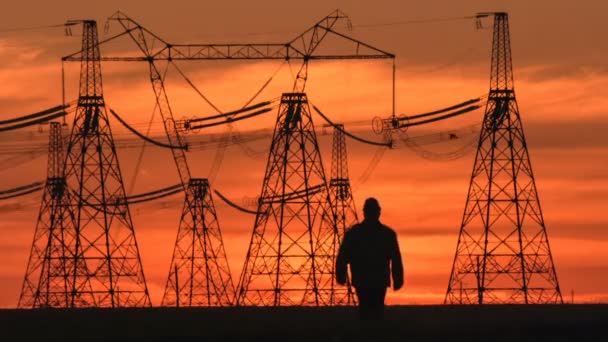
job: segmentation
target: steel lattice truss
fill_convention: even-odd
[[[187,191],[191,194],[185,198],[195,203],[185,203],[183,211],[168,278],[162,302],[162,306],[226,306],[232,304],[235,292],[221,234],[216,212],[207,179],[191,179]]]
[[[358,222],[357,214],[349,178],[348,171],[347,153],[345,137],[343,130],[343,125],[337,125],[333,134],[331,176],[329,190],[333,208],[336,215],[336,225],[339,233],[340,241],[346,230]],[[337,299],[342,300],[337,304],[354,304],[356,300],[349,281],[346,291],[346,295],[337,295]]]
[[[65,159],[65,149],[63,145],[63,138],[60,124],[53,121],[50,126],[49,148],[47,174],[47,178],[38,217],[34,238],[18,304],[19,308],[64,307],[69,307],[85,305],[95,299],[85,296],[72,296],[66,278],[71,278],[70,271],[77,268],[86,274],[86,265],[81,261],[79,267],[74,268],[75,253],[77,240],[73,210],[70,204],[72,198],[66,190],[66,183],[62,172]]]
[[[186,144],[175,122],[163,79],[149,49],[157,37],[138,25],[132,28],[133,21],[127,18],[118,19],[124,29],[146,56],[146,60],[149,61],[150,79],[155,96],[157,107],[162,117],[167,138],[170,145],[185,148],[172,148],[171,150],[181,182],[185,189],[184,208],[179,225],[178,232],[173,260],[163,298],[162,305],[191,306],[209,306],[230,305],[234,297],[234,288],[225,253],[219,226],[209,190],[209,184],[207,180],[192,178],[185,152]],[[181,253],[190,245],[195,254],[190,256],[193,260],[191,265],[205,268],[204,272],[190,268],[191,273],[186,275]],[[183,239],[184,234],[204,232],[202,238],[206,241],[202,248],[198,245],[200,237],[194,238],[189,242]],[[186,284],[191,281],[192,289],[183,288],[180,284]],[[211,253],[206,248],[211,248],[215,252]],[[175,290],[179,288],[179,296]]]
[[[346,301],[337,295],[334,286],[333,270],[336,246],[339,242],[339,235],[335,223],[335,215],[330,204],[328,188],[306,95],[302,93],[287,93],[282,97],[266,170],[252,237],[239,283],[236,305],[280,306],[293,305],[330,305]]]
[[[494,18],[494,36],[493,41],[490,91],[483,123],[453,266],[445,302],[466,304],[473,303],[485,304],[512,303],[563,303],[550,250],[549,243],[514,91],[508,20],[507,13],[495,13]]]
[[[50,241],[45,250],[45,259],[50,266],[43,268],[36,293],[39,298],[53,298],[41,305],[68,307],[94,306],[99,307],[150,306],[150,302],[129,210],[125,200],[124,187],[103,97],[99,46],[96,22],[83,20],[83,31],[79,98],[71,133],[67,143],[65,163],[62,172],[63,176],[54,186],[62,189],[62,196],[55,196],[55,202],[48,206],[54,214],[47,218],[42,209],[38,226],[49,231]]]

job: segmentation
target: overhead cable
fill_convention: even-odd
[[[373,27],[394,26],[416,24],[437,23],[439,22],[458,21],[463,20],[474,19],[478,16],[463,16],[461,17],[448,17],[438,18],[420,19],[401,21],[381,23],[357,25],[353,25],[354,28],[369,28]]]
[[[59,105],[42,111],[27,115],[19,117],[6,120],[0,121],[0,125],[3,125],[17,122],[31,119],[47,115],[52,114],[65,109],[69,107],[69,105]]]
[[[146,197],[174,190],[179,190],[180,192],[183,188],[183,185],[180,183],[171,186],[159,189],[154,191],[133,195],[127,197],[127,200],[140,199],[138,198]]]
[[[318,114],[329,124],[336,129],[340,130],[343,133],[347,136],[353,139],[367,144],[379,146],[383,146],[391,148],[393,143],[389,142],[378,142],[372,141],[358,137],[346,131],[341,127],[332,122],[329,118],[322,113],[317,107],[313,105],[313,107]]]
[[[182,149],[187,150],[187,146],[178,146],[166,144],[152,139],[144,135],[136,130],[125,122],[114,110],[110,109],[110,111],[115,118],[126,128],[134,134],[141,138],[142,139],[155,145],[161,147],[173,149]]]
[[[45,116],[35,120],[20,123],[15,125],[4,127],[0,127],[0,132],[8,131],[22,128],[38,124],[44,123],[51,120],[67,115],[68,114],[64,111],[60,111],[62,112],[57,112],[53,114]]]
[[[182,71],[173,60],[171,63],[179,73],[184,79],[197,93],[205,102],[213,108],[219,113],[223,112],[209,100],[196,86]]]
[[[414,126],[430,123],[442,120],[456,116],[461,115],[477,109],[481,106],[477,105],[472,105],[474,106],[470,106],[458,111],[450,113],[440,116],[425,120],[414,122],[408,122],[401,124],[399,124],[399,128],[402,128]]]
[[[190,129],[196,129],[205,128],[231,123],[249,118],[263,114],[268,112],[272,110],[272,108],[266,108],[259,110],[249,114],[235,118],[231,118],[229,117],[224,121],[223,121],[207,124],[195,126],[191,126]]]
[[[0,33],[19,32],[30,31],[44,29],[49,28],[53,28],[66,27],[74,25],[75,24],[67,23],[60,23],[62,24],[57,24],[38,26],[25,27],[15,28],[8,28],[0,29]]]
[[[0,200],[4,200],[19,197],[24,196],[38,191],[42,189],[42,186],[38,186],[27,191],[16,193],[0,197]]]
[[[130,205],[136,204],[153,201],[158,199],[167,197],[178,193],[183,192],[183,188],[181,188],[181,183],[177,189],[176,187],[174,191],[163,192],[158,195],[151,197],[141,198],[133,200],[133,197],[128,197],[127,200],[127,204]],[[141,194],[144,195],[146,194]]]
[[[243,212],[255,215],[259,214],[258,213],[257,211],[253,211],[240,206],[233,202],[228,199],[218,191],[216,190],[214,190],[215,194],[222,199],[225,203],[234,208]]]
[[[197,118],[189,120],[189,122],[197,122],[215,119],[221,118],[228,117],[245,112],[262,107],[266,106],[272,103],[270,102],[272,101],[265,101],[248,107],[244,107],[238,110],[236,110],[207,117]]]
[[[466,106],[475,103],[479,102],[482,98],[475,98],[477,99],[472,99],[453,106],[448,107],[438,110],[426,113],[408,116],[404,116],[398,117],[398,120],[409,120],[421,118],[430,116],[446,112]]]
[[[40,181],[37,181],[23,186],[21,186],[14,188],[9,189],[0,191],[0,195],[10,194],[21,191],[41,186],[44,183]]]

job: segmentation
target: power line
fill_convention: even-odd
[[[65,27],[74,25],[75,24],[62,23],[60,24],[55,24],[38,26],[22,27],[17,27],[0,29],[0,34],[6,33],[21,32],[40,30],[44,29],[51,28]]]
[[[398,26],[402,25],[423,24],[434,23],[456,21],[474,19],[477,17],[475,16],[466,16],[462,17],[451,17],[420,19],[413,19],[409,20],[392,22],[378,23],[358,25],[353,25],[354,28],[370,28],[377,27]]]

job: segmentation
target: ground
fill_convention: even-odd
[[[315,308],[304,307],[262,308],[245,307],[235,308],[185,308],[63,309],[26,310],[8,309],[0,310],[0,339],[4,341],[24,340],[31,341],[98,341],[102,340],[157,341],[315,341],[542,341],[601,340],[605,325],[608,320],[608,305],[597,304],[567,305],[526,305],[444,306],[435,305],[413,306],[387,306],[385,320],[378,322],[362,322],[358,320],[356,308],[349,307]]]

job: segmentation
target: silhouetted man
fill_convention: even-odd
[[[383,319],[384,303],[387,288],[391,285],[391,273],[393,282],[393,290],[399,290],[403,285],[403,265],[396,235],[392,229],[382,224],[379,220],[381,209],[378,202],[375,198],[367,198],[363,206],[364,220],[360,223],[356,224],[345,233],[344,239],[340,247],[336,262],[336,280],[338,284],[345,285],[347,281],[347,265],[350,264],[352,283],[355,288],[359,303],[360,319]]]

